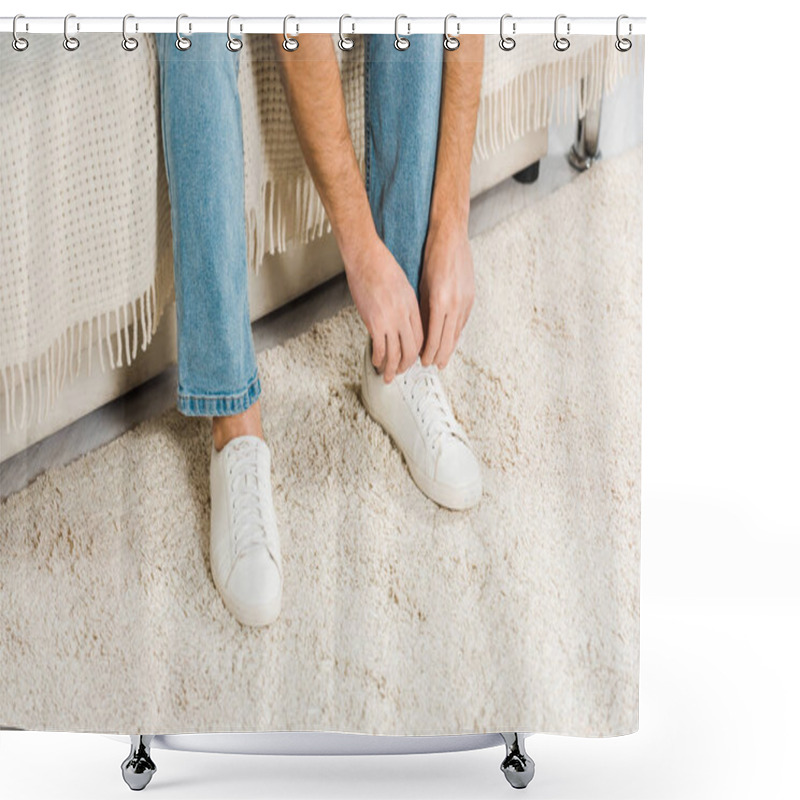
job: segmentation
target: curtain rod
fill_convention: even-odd
[[[338,34],[341,28],[345,35],[373,33],[395,34],[397,24],[400,35],[427,34],[445,34],[445,17],[357,17],[347,15],[341,23],[339,17],[290,17],[285,21],[284,17],[236,17],[230,25],[233,34],[270,34],[283,33],[285,29],[292,35],[303,33],[321,33]],[[617,35],[617,17],[572,17],[559,14],[558,27],[559,36],[578,35]],[[446,26],[450,36],[474,34],[500,34],[500,17],[461,17],[450,15]],[[69,34],[88,33],[122,33],[122,17],[84,17],[70,14],[67,24]],[[505,15],[503,30],[505,35],[513,36],[525,34],[554,34],[555,17],[516,17]],[[141,17],[130,16],[125,27],[129,36],[138,33],[158,33],[175,32],[177,19],[173,17]],[[18,34],[65,33],[65,17],[32,17],[20,16],[16,28]],[[227,33],[228,17],[200,17],[181,14],[180,33],[203,32]],[[620,36],[644,34],[646,17],[624,17],[620,22]],[[0,17],[0,31],[12,33],[14,17]]]

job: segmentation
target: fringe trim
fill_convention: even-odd
[[[597,107],[602,95],[611,91],[619,80],[633,71],[640,72],[644,54],[644,37],[637,37],[630,53],[618,53],[614,47],[615,36],[603,36],[577,56],[554,60],[522,72],[497,91],[482,98],[477,125],[473,158],[478,161],[489,158],[515,140],[550,123],[555,115],[557,123],[582,117],[588,109]],[[331,231],[331,225],[310,174],[304,166],[301,176],[262,177],[255,203],[246,212],[248,264],[258,275],[264,257],[286,251],[289,243],[303,245]],[[600,79],[590,80],[588,94],[581,91],[581,80],[596,74],[600,63]]]
[[[534,130],[546,127],[554,118],[557,124],[582,117],[588,109],[596,108],[603,94],[611,91],[619,80],[633,71],[640,73],[644,55],[644,37],[634,38],[631,51],[619,54],[614,47],[615,37],[605,35],[577,56],[539,64],[517,76],[499,89],[483,98],[476,130],[474,160],[479,161],[488,158],[515,140]],[[600,79],[588,80],[588,92],[581,92],[581,80],[595,75],[600,63]]]
[[[248,263],[258,276],[262,261],[268,255],[286,251],[290,242],[303,245],[331,231],[331,225],[310,174],[305,168],[303,175],[262,180],[254,207],[248,208],[246,217]]]
[[[89,343],[86,352],[87,361],[86,372],[90,375],[92,364],[92,350],[96,349],[101,371],[105,372],[107,362],[109,369],[131,365],[139,347],[143,353],[151,341],[160,320],[156,318],[156,286],[155,281],[142,295],[116,309],[99,314],[87,321],[75,323],[54,340],[48,349],[27,362],[8,365],[0,369],[5,415],[4,423],[6,432],[22,429],[31,425],[35,415],[38,424],[54,408],[68,377],[71,383],[80,372],[83,357],[82,346],[85,334]]]

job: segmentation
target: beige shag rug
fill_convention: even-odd
[[[283,615],[270,628],[244,628],[226,611],[213,585],[208,561],[210,421],[167,412],[62,468],[53,469],[0,505],[0,725],[31,729],[131,733],[315,730],[424,735],[517,730],[588,736],[619,735],[638,729],[641,265],[641,147],[599,164],[550,196],[473,240],[478,299],[458,351],[442,379],[484,466],[485,497],[468,513],[442,510],[419,493],[389,438],[368,418],[358,399],[357,375],[365,334],[354,307],[347,308],[297,338],[259,355],[264,429],[273,454],[274,500],[282,537],[285,578]]]

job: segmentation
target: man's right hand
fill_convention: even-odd
[[[422,346],[423,338],[421,318],[417,297],[404,272],[376,232],[364,182],[350,137],[338,62],[332,38],[329,34],[302,34],[299,54],[287,54],[282,47],[283,36],[275,34],[272,39],[293,121],[305,159],[323,203],[344,261],[350,291],[373,342],[373,364],[381,371],[387,383],[413,364]]]
[[[391,382],[398,373],[404,372],[413,364],[423,344],[423,333],[419,306],[415,292],[402,269],[382,240],[376,235],[359,253],[345,259],[347,281],[356,307],[366,326],[373,343],[373,366],[382,372],[385,383]]]

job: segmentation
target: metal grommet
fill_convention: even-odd
[[[457,50],[461,43],[457,37],[460,32],[460,23],[457,22],[456,29],[456,37],[451,36],[448,32],[448,21],[453,18],[457,18],[455,14],[449,14],[445,16],[444,25],[444,32],[443,45],[446,50],[451,51]]]
[[[68,22],[70,18],[75,18],[76,14],[67,14],[64,19],[64,39],[62,43],[64,49],[71,52],[77,50],[80,45],[79,40],[75,37],[69,36],[68,31]]]
[[[340,17],[339,24],[339,40],[338,44],[340,49],[343,51],[348,51],[353,49],[355,43],[353,39],[344,36],[343,31],[343,24],[345,19],[353,19],[349,14],[344,14]],[[354,24],[351,24],[352,32],[354,32]]]
[[[234,19],[239,19],[238,15],[232,15],[228,17],[227,26],[227,38],[226,47],[231,52],[239,52],[243,46],[243,39],[233,37],[231,31],[231,24]],[[241,26],[240,31],[241,33]]]
[[[499,46],[503,51],[512,51],[516,45],[515,39],[510,36],[506,36],[504,33],[504,23],[506,19],[512,18],[512,14],[503,14],[500,20],[500,37]],[[512,21],[512,33],[516,33],[516,23]]]
[[[287,26],[289,19],[297,19],[292,15],[287,15],[284,19],[283,31],[284,39],[282,45],[285,51],[291,52],[296,51],[299,46],[299,41],[288,34]],[[299,26],[296,26],[296,30],[299,31]]]
[[[555,38],[553,44],[554,48],[560,52],[566,51],[570,45],[570,41],[565,37],[559,37],[558,30],[558,21],[562,18],[566,18],[566,14],[560,14],[555,17],[554,28],[554,34]],[[566,32],[570,34],[570,24],[568,21]]]
[[[17,32],[17,20],[26,18],[23,15],[19,14],[14,16],[12,26],[12,36],[13,34],[12,45],[13,49],[18,52],[22,52],[28,48],[29,44],[28,40],[19,36]]]
[[[188,14],[179,14],[176,19],[176,40],[175,44],[176,48],[182,51],[188,50],[192,45],[191,39],[183,36],[180,31],[180,21],[184,18],[188,18]],[[191,30],[191,24],[190,26],[190,32]]]
[[[135,17],[131,14],[127,14],[123,17],[122,28],[122,40],[121,45],[124,50],[131,52],[137,49],[139,43],[137,39],[133,37],[129,37],[127,34],[127,20]]]
[[[410,41],[408,38],[400,36],[399,31],[399,23],[400,19],[407,19],[406,15],[402,14],[395,17],[395,39],[394,46],[399,51],[407,50],[410,46]],[[407,24],[407,33],[410,34],[410,24]]]
[[[632,46],[632,41],[628,38],[620,38],[620,21],[623,19],[629,19],[627,15],[622,14],[617,17],[616,24],[616,37],[615,48],[620,52],[626,52],[630,50]],[[632,30],[632,27],[629,21],[628,26],[628,33],[631,34]]]

